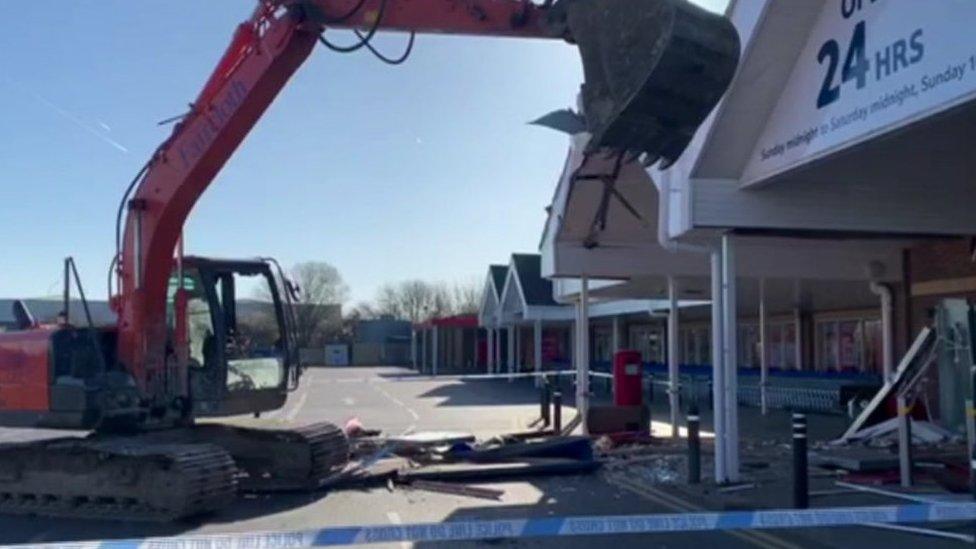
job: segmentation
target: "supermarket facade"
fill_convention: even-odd
[[[590,370],[605,369],[615,349],[637,349],[674,399],[690,398],[695,376],[709,379],[703,397],[716,406],[716,479],[738,479],[738,401],[764,406],[797,406],[797,397],[815,409],[825,392],[842,396],[844,387],[883,383],[923,326],[935,326],[945,333],[958,333],[976,293],[976,156],[969,151],[976,128],[976,56],[966,22],[976,20],[976,4],[962,1],[920,2],[737,0],[727,10],[743,41],[739,71],[730,89],[677,162],[667,167],[630,162],[610,181],[614,159],[585,154],[586,134],[572,137],[540,241],[537,276],[553,290],[545,303],[538,303],[537,280],[520,280],[515,257],[489,270],[478,323],[483,344],[472,348],[471,363],[490,373],[559,367],[577,369],[580,396],[586,393]],[[957,426],[968,387],[970,358],[940,358],[931,410],[947,424]]]

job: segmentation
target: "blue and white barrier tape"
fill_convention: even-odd
[[[549,371],[529,372],[518,372],[508,373],[504,372],[488,374],[445,374],[441,375],[419,374],[413,374],[398,376],[389,376],[386,380],[399,382],[416,381],[468,380],[501,380],[543,377],[576,376],[576,370],[547,370]]]
[[[420,542],[627,534],[637,534],[846,526],[854,526],[869,523],[917,523],[976,520],[976,503],[961,503],[939,503],[886,506],[829,508],[798,510],[776,510],[604,516],[559,517],[506,520],[481,520],[389,525],[330,527],[314,530],[270,533],[250,533],[34,545],[43,548],[100,549],[251,549],[318,547],[390,542]]]

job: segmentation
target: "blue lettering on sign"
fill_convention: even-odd
[[[899,39],[876,50],[871,56],[868,52],[868,45],[866,21],[862,20],[855,24],[851,37],[847,45],[843,63],[841,63],[842,44],[832,38],[825,41],[818,51],[816,59],[819,64],[825,67],[824,76],[816,101],[817,108],[821,109],[839,100],[843,84],[853,81],[858,90],[866,86],[873,62],[873,78],[878,81],[918,63],[923,59],[925,52],[922,28],[916,29],[906,38]],[[842,13],[846,19],[863,7],[863,0],[842,0]]]
[[[200,126],[194,129],[195,133],[187,137],[185,141],[180,146],[179,152],[184,170],[186,170],[203,155],[216,138],[219,132],[244,101],[248,92],[247,86],[242,81],[234,81],[229,86],[223,97],[216,98],[208,107],[204,107],[200,123],[193,126]]]
[[[862,10],[864,7],[865,0],[841,0],[840,5],[841,9],[841,13],[844,19],[848,19],[854,15],[858,11]],[[870,4],[874,4],[877,0],[869,0]]]

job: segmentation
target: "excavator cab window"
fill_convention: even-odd
[[[222,327],[222,349],[227,365],[227,387],[229,391],[244,391],[279,388],[284,380],[286,366],[285,345],[279,323],[280,313],[272,286],[273,282],[267,271],[230,270],[214,272],[214,292],[219,303],[219,311]]]
[[[190,366],[196,368],[209,367],[218,358],[215,352],[216,334],[210,302],[199,272],[196,268],[187,268],[183,274],[183,287],[187,294],[187,327],[188,331]],[[174,330],[174,311],[173,306],[175,293],[179,287],[178,275],[174,274],[170,279],[167,304],[167,319],[170,330]]]

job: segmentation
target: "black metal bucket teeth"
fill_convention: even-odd
[[[583,108],[591,138],[590,149],[606,148],[647,153],[651,159],[661,158],[667,166],[681,155],[697,129],[718,102],[730,84],[738,64],[740,47],[737,31],[726,18],[699,8],[684,0],[560,0],[552,9],[551,23],[580,48],[585,79],[582,91]]]

